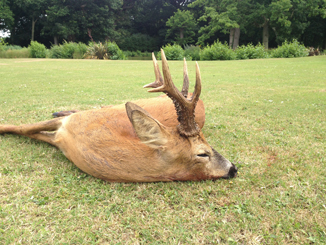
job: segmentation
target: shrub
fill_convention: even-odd
[[[87,51],[88,46],[85,44],[80,42],[76,44],[75,50],[73,54],[73,58],[76,59],[83,59]]]
[[[107,56],[112,60],[125,60],[126,58],[124,53],[123,52],[115,42],[106,42],[105,45],[107,48]]]
[[[185,45],[184,50],[184,56],[185,56],[187,60],[200,60],[200,54],[201,50],[199,46],[189,45]]]
[[[236,55],[234,51],[228,47],[227,43],[222,44],[220,41],[216,41],[213,45],[205,47],[201,52],[200,55],[200,59],[203,60],[232,60],[236,59]]]
[[[28,48],[30,53],[30,57],[33,58],[45,58],[46,56],[46,49],[45,45],[41,44],[36,41],[31,41],[31,42]]]
[[[7,44],[2,37],[1,39],[0,37],[0,51],[6,50],[5,49],[7,45]]]
[[[168,60],[183,60],[184,56],[184,51],[180,45],[176,44],[170,45],[172,44],[168,44],[165,46],[161,48],[164,50],[165,55]],[[162,53],[158,52],[157,57],[157,59],[161,59],[161,54]]]
[[[64,41],[64,43],[60,46],[62,47],[61,54],[61,58],[70,59],[74,58],[73,57],[74,52],[77,50],[77,44],[73,42],[68,42]]]
[[[50,51],[49,58],[62,58],[62,54],[61,56],[62,51],[62,47],[59,45],[55,45],[51,47]]]
[[[21,48],[19,49],[9,49],[4,51],[0,51],[0,58],[28,58],[30,57],[30,53],[28,48]]]
[[[114,60],[121,59],[126,59],[125,56],[125,55],[121,49],[120,49],[116,43],[112,42],[107,42],[103,44],[101,42],[99,43],[90,43],[86,53],[85,55],[92,58],[103,59],[110,59]]]
[[[23,49],[23,47],[16,45],[5,45],[7,46],[3,46],[3,50],[5,51],[10,50],[19,50]]]
[[[66,42],[66,41],[61,45],[56,45],[52,46],[50,52],[49,56],[50,58],[54,58],[77,59],[82,59],[87,51],[87,45],[83,43]]]
[[[294,39],[292,42],[288,42],[288,41],[283,42],[282,46],[278,46],[278,48],[274,49],[271,54],[271,57],[276,58],[286,58],[303,57],[308,56],[308,50],[305,46],[300,44],[297,40]]]
[[[235,51],[237,59],[253,59],[266,58],[269,56],[263,45],[259,43],[258,45],[254,46],[251,44],[246,45],[248,46],[243,45],[238,47]]]
[[[99,43],[94,43],[90,42],[89,45],[89,46],[85,55],[91,58],[103,59],[108,58],[107,53],[107,48],[105,44],[104,46],[101,42]]]

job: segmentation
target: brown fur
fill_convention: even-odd
[[[165,95],[155,98],[135,101],[134,103],[129,102],[124,105],[110,106],[99,109],[77,112],[69,115],[38,123],[18,126],[10,125],[0,125],[0,134],[11,133],[22,135],[47,142],[59,148],[78,168],[95,177],[112,182],[151,182],[155,181],[194,180],[217,179],[221,177],[227,178],[236,176],[237,168],[212,148],[206,141],[200,129],[204,126],[205,118],[205,112],[203,102],[199,99],[195,108],[196,133],[188,135],[177,127],[179,123],[175,107],[170,98]],[[197,75],[196,86],[200,89],[200,78],[199,69],[197,64]]]

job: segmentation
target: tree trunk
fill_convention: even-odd
[[[34,41],[35,25],[37,21],[37,19],[35,20],[33,16],[32,21],[32,34],[31,41]]]
[[[266,20],[263,26],[263,44],[266,50],[268,50],[269,46],[269,28],[268,21]]]
[[[232,48],[233,46],[234,40],[235,28],[231,28],[233,29],[230,29],[229,44],[229,47]]]
[[[184,37],[184,29],[182,29],[184,28],[180,29],[180,39],[183,39]]]
[[[58,37],[56,36],[54,36],[54,45],[58,45]]]
[[[232,45],[234,51],[239,45],[240,33],[240,28],[234,28],[235,32],[234,30],[234,34],[233,47]]]

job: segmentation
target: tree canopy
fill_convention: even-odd
[[[88,43],[89,41],[102,42],[107,40],[116,42],[123,50],[155,51],[168,43],[176,43],[180,45],[202,45],[211,44],[218,40],[229,43],[229,46],[235,49],[238,45],[251,43],[255,44],[259,42],[264,44],[265,48],[275,47],[286,40],[296,39],[302,42],[307,46],[326,48],[326,0],[214,0],[64,0],[0,0],[0,28],[2,32],[10,31],[10,36],[6,40],[9,44],[27,46],[32,39],[49,46],[61,43],[65,40]]]

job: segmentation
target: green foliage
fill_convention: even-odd
[[[42,44],[37,42],[38,41],[31,41],[30,45],[29,46],[30,57],[33,58],[45,58],[46,56],[46,49],[45,45]]]
[[[142,52],[147,51],[151,51],[156,50],[159,43],[159,41],[157,37],[153,37],[146,34],[136,33],[134,34],[125,36],[123,39],[118,42],[119,46],[122,50],[135,51],[140,51]]]
[[[116,43],[112,42],[107,42],[103,44],[101,42],[99,43],[94,43],[90,42],[89,46],[85,55],[91,57],[91,58],[104,59],[121,60],[126,59],[124,54],[122,50],[120,49]]]
[[[164,50],[166,58],[169,60],[183,60],[184,56],[184,51],[180,45],[176,44],[170,45],[172,44],[168,44],[161,48]],[[157,59],[161,59],[161,54],[159,51],[157,54]]]
[[[300,57],[304,57],[308,55],[308,50],[304,45],[300,44],[297,40],[293,40],[292,42],[288,42],[288,41],[283,42],[282,46],[280,46],[272,51],[271,56],[271,57],[276,58],[289,58]]]
[[[200,60],[200,54],[201,50],[199,46],[189,45],[185,45],[184,50],[184,55],[188,61],[189,59],[193,60]]]
[[[83,43],[66,42],[66,41],[61,45],[56,45],[52,46],[50,52],[49,57],[52,58],[75,59],[82,59],[87,50],[87,45]]]
[[[1,39],[0,37],[0,51],[6,50],[5,49],[7,45],[7,44],[2,37]]]
[[[142,52],[138,50],[134,51],[123,51],[126,58],[127,57],[151,57],[151,53],[149,52]]]
[[[77,44],[73,42],[67,42],[65,41],[62,45],[63,49],[62,47],[62,58],[68,58],[72,59],[73,57],[73,55],[77,49]]]
[[[105,44],[104,46],[101,42],[99,43],[94,43],[90,42],[89,46],[85,55],[92,58],[102,59],[106,59],[108,58],[107,53],[107,48]]]
[[[1,0],[0,5],[0,14],[1,18],[0,25],[0,30],[2,29],[7,30],[14,22],[14,14],[10,8],[10,1],[8,0]]]
[[[259,43],[258,45],[254,46],[252,44],[244,45],[239,46],[235,51],[237,59],[252,59],[267,58],[269,57],[268,53],[265,49],[263,45]]]
[[[213,45],[205,47],[200,54],[200,59],[203,60],[232,60],[236,59],[236,55],[234,51],[231,49],[229,47],[227,43],[222,44],[220,41],[216,41]]]
[[[28,48],[23,48],[19,46],[13,46],[16,48],[11,49],[7,49],[0,51],[0,58],[28,58],[30,57],[30,53]],[[15,47],[20,47],[19,49]],[[7,48],[9,46],[5,47]]]
[[[24,48],[18,45],[5,45],[7,46],[3,46],[3,49],[4,51],[9,50],[20,50]]]
[[[166,24],[169,28],[167,32],[166,37],[171,37],[172,35],[173,41],[175,41],[180,45],[186,45],[184,44],[194,43],[195,33],[195,32],[197,28],[197,23],[195,19],[193,14],[188,10],[182,11],[179,8],[178,11],[174,13],[174,15],[170,17],[166,23]]]
[[[50,51],[49,58],[62,58],[61,52],[62,54],[62,49],[60,45],[55,45],[51,47]]]
[[[105,44],[107,48],[107,54],[109,58],[109,59],[114,60],[125,60],[126,58],[123,52],[115,42],[106,42]]]
[[[80,43],[76,43],[75,50],[73,54],[73,59],[83,59],[87,51],[88,46],[86,44],[79,42]]]

